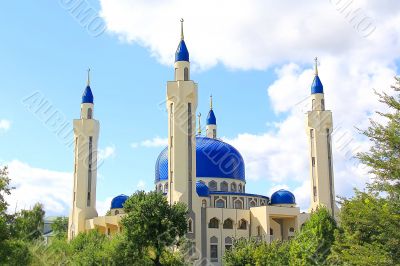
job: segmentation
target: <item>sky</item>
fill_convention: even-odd
[[[377,1],[333,0],[315,1],[229,0],[214,1],[172,0],[86,0],[28,1],[16,0],[3,2],[0,11],[0,165],[8,165],[14,191],[8,199],[12,211],[33,206],[35,202],[43,202],[47,215],[68,215],[72,195],[73,148],[71,142],[72,119],[79,118],[81,97],[86,84],[86,70],[91,68],[91,86],[95,99],[94,117],[100,121],[99,157],[102,163],[98,171],[97,206],[100,216],[106,212],[113,197],[120,194],[130,195],[138,189],[151,190],[154,186],[154,166],[157,156],[166,144],[167,130],[167,115],[165,111],[166,82],[173,79],[174,54],[180,38],[180,18],[184,18],[185,39],[190,55],[192,70],[191,78],[199,84],[199,103],[197,111],[203,114],[203,126],[209,106],[209,94],[213,95],[219,137],[233,145],[241,152],[246,164],[247,192],[269,196],[282,187],[291,190],[302,210],[307,210],[310,200],[308,149],[304,125],[305,113],[309,107],[310,86],[312,82],[314,57],[319,57],[319,75],[324,86],[326,107],[332,111],[334,123],[333,148],[336,195],[351,197],[354,188],[362,189],[371,178],[367,168],[353,158],[356,153],[368,149],[370,144],[356,129],[368,127],[370,118],[381,121],[374,111],[386,109],[377,100],[374,90],[391,92],[390,87],[398,71],[400,50],[400,1]],[[39,102],[44,104],[42,108],[36,107]]]

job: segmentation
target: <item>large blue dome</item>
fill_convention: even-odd
[[[282,189],[273,193],[271,197],[271,203],[272,205],[277,204],[296,204],[295,196],[289,191]]]
[[[220,140],[216,139],[199,136],[196,137],[196,177],[225,178],[230,178],[245,181],[245,165],[241,154],[232,146]],[[159,154],[155,167],[155,182],[168,179],[168,146]]]
[[[111,209],[114,209],[123,208],[123,205],[125,202],[129,197],[125,195],[121,194],[122,195],[119,195],[113,198],[111,202]]]

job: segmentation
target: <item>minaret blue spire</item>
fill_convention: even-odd
[[[207,117],[207,125],[216,125],[216,119],[215,115],[213,111],[212,99],[212,95],[210,95],[210,110]]]
[[[87,72],[87,85],[82,96],[82,103],[89,103],[93,104],[94,103],[93,99],[94,100],[93,94],[90,87],[90,67]]]
[[[315,76],[313,82],[311,86],[311,93],[314,94],[319,93],[323,93],[323,86],[321,81],[318,75],[318,59],[316,56],[315,61]]]
[[[175,58],[175,62],[180,61],[185,61],[189,62],[189,53],[184,40],[183,28],[183,24],[184,20],[182,18],[181,21],[181,38],[180,42],[176,51]]]

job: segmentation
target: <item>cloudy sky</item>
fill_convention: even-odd
[[[128,195],[139,189],[153,189],[154,163],[166,142],[167,122],[164,104],[166,81],[173,78],[173,56],[179,40],[179,18],[185,18],[185,39],[190,53],[193,79],[199,83],[199,112],[208,113],[208,95],[213,94],[220,137],[232,144],[242,153],[246,163],[247,191],[267,195],[280,188],[287,188],[293,191],[301,208],[307,210],[309,202],[308,152],[304,126],[304,113],[309,109],[308,100],[313,74],[313,57],[318,56],[320,60],[319,71],[324,87],[327,108],[333,111],[334,124],[333,145],[336,195],[351,196],[354,187],[363,188],[369,179],[366,169],[352,157],[355,153],[368,148],[368,142],[355,129],[368,127],[368,118],[376,118],[375,110],[385,110],[377,101],[374,91],[388,90],[398,72],[400,49],[400,1],[377,1],[335,0],[316,1],[228,0],[217,1],[103,0],[88,0],[26,1],[18,0],[1,3],[0,12],[0,117],[0,165],[8,165],[15,191],[9,199],[12,209],[28,208],[38,201],[43,203],[49,215],[67,214],[71,198],[73,159],[70,131],[72,119],[79,117],[81,95],[85,86],[86,68],[92,68],[92,87],[95,98],[95,116],[101,123],[99,155],[103,161],[98,174],[98,207],[100,215],[105,213],[113,196],[123,193]],[[34,102],[44,103],[42,108],[35,108]]]

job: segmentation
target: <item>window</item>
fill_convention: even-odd
[[[214,181],[210,181],[209,184],[209,190],[212,191],[216,191],[217,189],[217,183]]]
[[[88,108],[87,115],[87,119],[92,119],[92,109],[90,108]]]
[[[87,207],[90,207],[91,203],[91,196],[92,170],[92,155],[93,141],[93,137],[91,136],[89,136],[88,159],[88,177],[87,202]]]
[[[228,183],[225,181],[223,181],[220,185],[220,190],[223,191],[227,192],[228,190]]]
[[[218,208],[225,208],[225,201],[222,199],[218,199],[215,204],[215,207]]]
[[[247,221],[245,219],[241,219],[239,222],[238,229],[245,230],[247,229]]]
[[[231,190],[232,192],[236,192],[237,188],[236,183],[233,182],[231,185]]]
[[[177,68],[175,68],[175,80],[178,80],[177,72]]]
[[[251,207],[255,207],[256,205],[256,203],[253,199],[252,202],[251,200],[249,204],[250,206]]]
[[[189,233],[193,233],[193,223],[192,219],[189,219],[188,222],[187,229]]]
[[[207,201],[206,200],[202,200],[202,206],[203,208],[207,207]]]
[[[325,110],[325,108],[324,99],[321,99],[321,110]]]
[[[315,103],[315,99],[312,99],[312,110],[315,110],[316,108]]]
[[[211,261],[215,261],[214,262],[218,261],[218,239],[214,236],[210,238],[210,255]]]
[[[257,236],[261,236],[262,232],[261,234],[261,226],[257,226]]]
[[[233,220],[229,218],[225,220],[223,224],[223,229],[233,229]]]
[[[245,185],[243,185],[243,193],[245,193]]]
[[[188,81],[189,79],[189,71],[187,67],[185,67],[184,70],[184,81]]]
[[[233,242],[231,237],[226,237],[225,240],[225,250],[230,250],[232,247],[232,242]]]
[[[213,228],[215,229],[219,228],[219,221],[218,219],[214,217],[215,218],[212,218],[209,222],[208,228],[209,226],[209,228]]]
[[[216,129],[213,129],[213,138],[216,138]]]
[[[167,193],[168,193],[168,183],[166,183],[164,187],[164,192]]]
[[[158,189],[159,192],[162,192],[162,184],[159,184]]]
[[[270,228],[270,235],[273,235],[273,230],[274,229]]]
[[[107,228],[107,235],[110,235],[111,233],[111,232],[110,228]]]
[[[238,186],[238,192],[242,192],[242,185],[240,183]]]
[[[312,157],[312,167],[315,167],[315,157]]]
[[[293,233],[294,232],[294,228],[292,226],[289,230],[289,232]]]
[[[243,208],[243,204],[241,200],[236,200],[234,204],[235,209],[242,209]]]
[[[115,210],[115,215],[118,215],[119,213],[119,211],[117,210]]]

